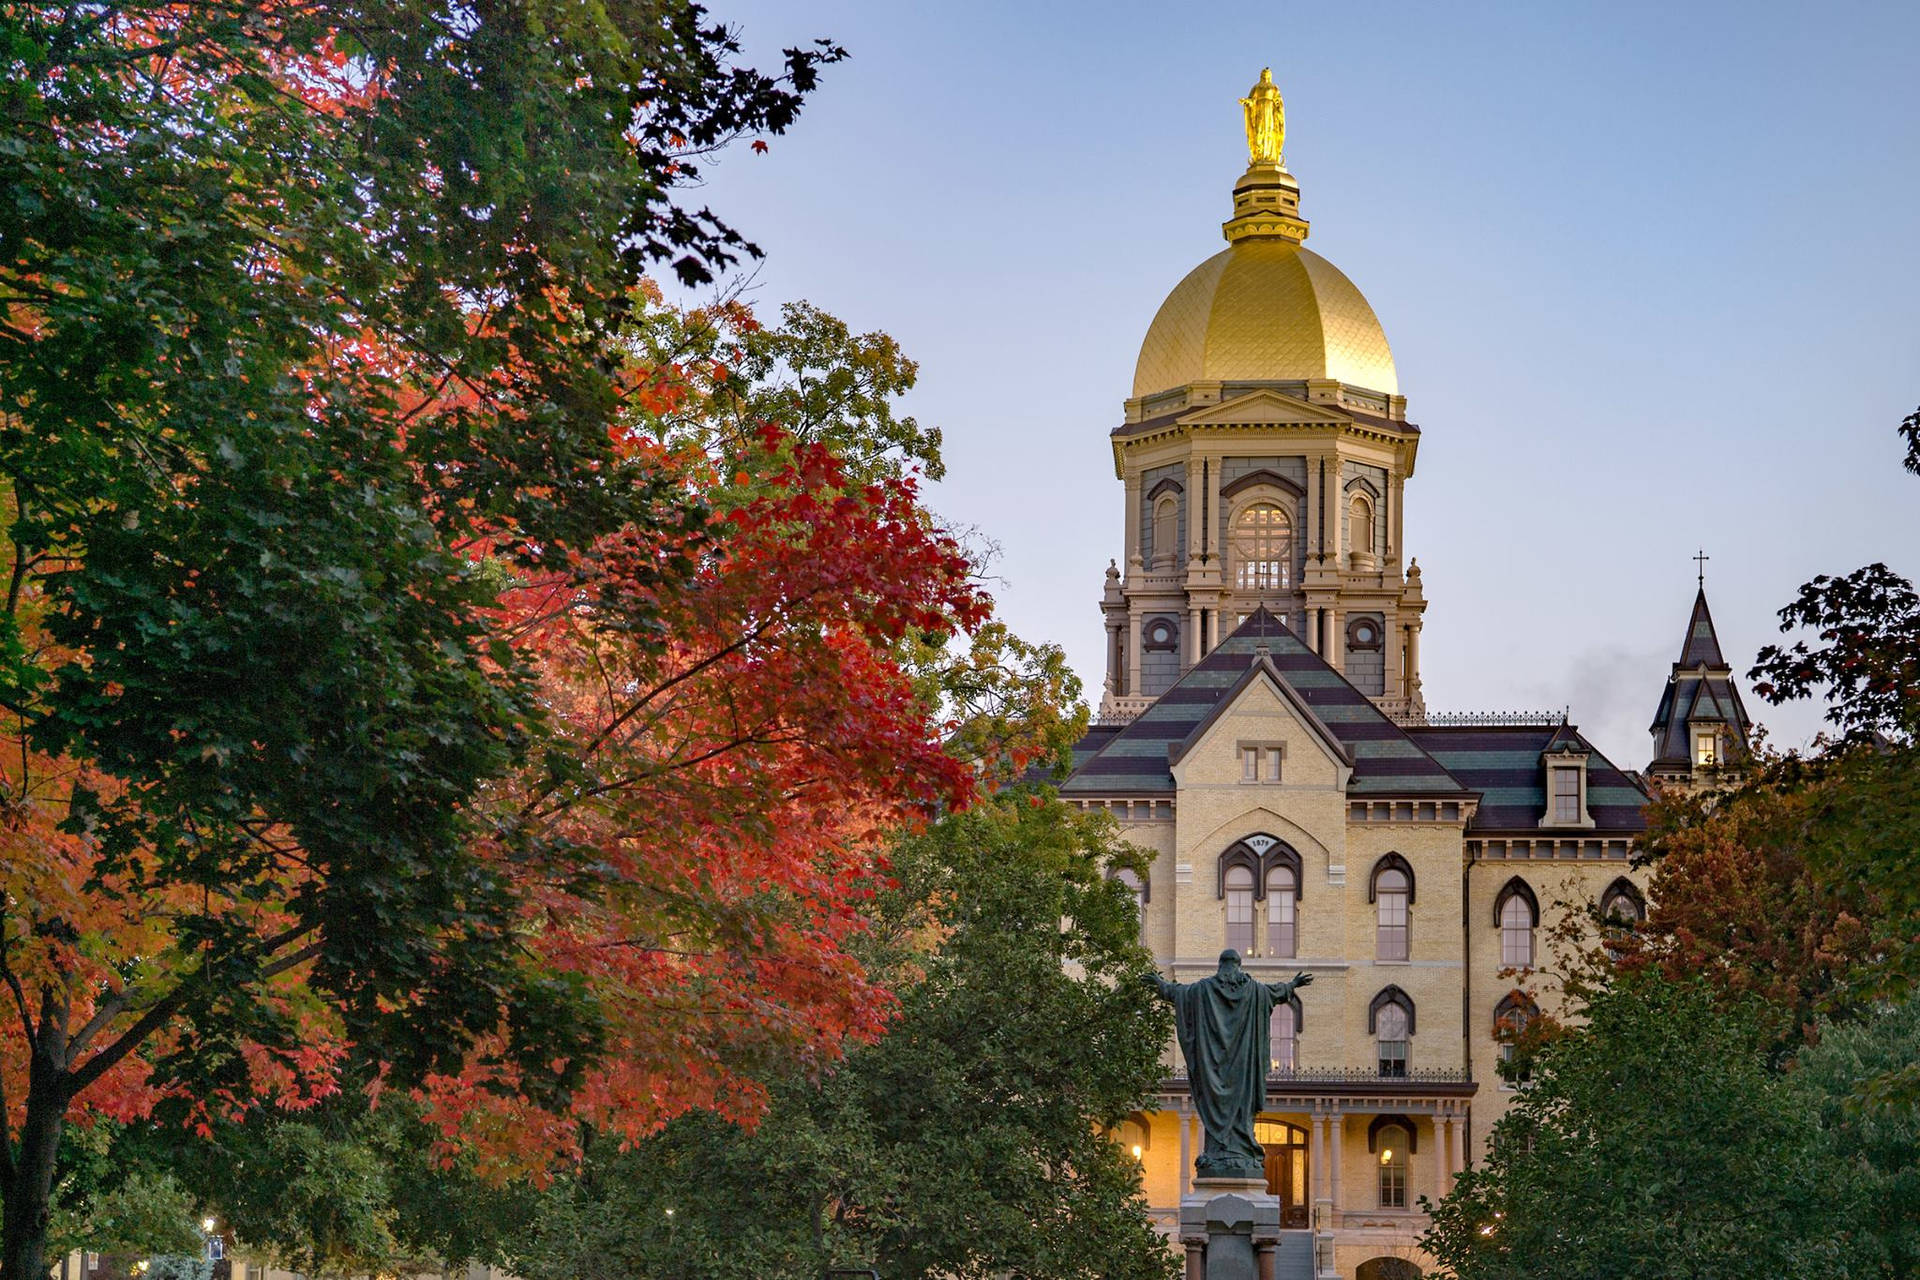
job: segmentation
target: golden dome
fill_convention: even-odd
[[[1326,260],[1285,235],[1252,235],[1240,239],[1190,272],[1165,299],[1147,332],[1136,367],[1132,395],[1142,397],[1198,381],[1252,382],[1330,379],[1379,393],[1398,395],[1397,376],[1388,342],[1371,306],[1346,276]]]

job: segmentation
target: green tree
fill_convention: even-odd
[[[514,1261],[524,1274],[708,1277],[786,1276],[813,1280],[828,1265],[874,1266],[886,1277],[1114,1277],[1166,1280],[1174,1262],[1146,1219],[1136,1165],[1104,1131],[1142,1104],[1159,1077],[1168,1021],[1135,979],[1147,966],[1130,895],[1103,870],[1128,858],[1105,820],[1083,816],[1035,791],[1004,794],[902,841],[893,859],[899,884],[876,904],[871,960],[898,976],[901,1004],[887,1035],[815,1080],[795,1080],[779,1092],[765,1122],[751,1134],[707,1118],[685,1118],[629,1152],[597,1147],[579,1173],[546,1198],[537,1240]]]
[[[1462,1280],[1683,1280],[1733,1280],[1757,1275],[1831,1279],[1868,1272],[1852,1232],[1861,1190],[1853,1165],[1834,1153],[1806,1096],[1767,1068],[1763,1032],[1749,1009],[1731,1008],[1700,981],[1677,982],[1648,970],[1621,976],[1586,1004],[1583,1023],[1536,1047],[1529,1082],[1491,1132],[1485,1161],[1459,1176],[1454,1191],[1436,1206],[1423,1243],[1447,1275]]]
[[[630,372],[609,355],[649,262],[700,281],[750,248],[737,233],[683,198],[703,154],[744,133],[783,131],[834,48],[793,50],[773,77],[737,64],[734,38],[690,2],[493,4],[111,0],[0,6],[0,575],[0,756],[4,909],[0,916],[0,1081],[10,1132],[0,1147],[0,1277],[39,1280],[61,1129],[74,1108],[135,1115],[166,1091],[199,1119],[261,1093],[298,1096],[348,1058],[381,1065],[398,1085],[457,1065],[479,1034],[502,1033],[529,1086],[562,1095],[596,1042],[576,986],[525,973],[513,929],[514,885],[476,855],[470,797],[518,761],[539,720],[525,671],[482,628],[495,591],[467,553],[481,536],[507,569],[553,564],[624,524],[700,528],[704,513],[608,438]]]
[[[1841,1157],[1853,1161],[1862,1174],[1861,1214],[1854,1227],[1862,1241],[1877,1252],[1878,1273],[1899,1280],[1920,1276],[1920,1110],[1887,1085],[1920,1059],[1920,1002],[1909,1000],[1899,1004],[1882,1004],[1854,1022],[1823,1027],[1817,1044],[1803,1051],[1791,1079],[1815,1111]]]

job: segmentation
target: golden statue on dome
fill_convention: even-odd
[[[1252,165],[1282,167],[1281,159],[1285,136],[1284,105],[1279,91],[1273,81],[1270,68],[1263,68],[1258,81],[1246,97],[1240,100],[1244,110],[1246,134]]]

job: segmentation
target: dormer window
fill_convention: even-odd
[[[1718,734],[1711,730],[1701,730],[1694,733],[1694,762],[1696,767],[1711,768],[1719,765],[1718,752]]]
[[[1568,825],[1579,823],[1581,814],[1580,797],[1580,769],[1575,766],[1557,765],[1552,768],[1552,805],[1554,821],[1558,824]]]
[[[1545,797],[1539,824],[1544,828],[1592,828],[1595,824],[1589,812],[1589,771],[1590,749],[1568,729],[1563,728],[1554,743],[1543,754]]]

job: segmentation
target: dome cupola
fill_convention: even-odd
[[[1152,396],[1199,382],[1250,385],[1330,380],[1389,397],[1398,394],[1397,376],[1387,339],[1369,303],[1347,277],[1325,259],[1303,247],[1309,224],[1299,216],[1299,185],[1283,164],[1284,108],[1268,69],[1242,102],[1251,164],[1233,187],[1233,216],[1222,227],[1230,246],[1197,266],[1169,294],[1151,323],[1138,358],[1132,392],[1135,398]]]

